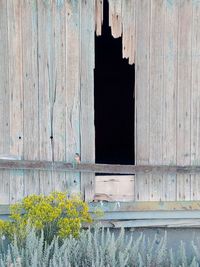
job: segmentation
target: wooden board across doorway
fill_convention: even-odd
[[[95,194],[94,201],[133,201],[134,199],[134,175],[96,175],[95,188]]]

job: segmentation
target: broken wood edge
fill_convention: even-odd
[[[195,174],[200,173],[200,166],[188,166],[190,165],[185,166],[159,165],[122,165],[106,164],[84,163],[76,164],[78,163],[70,163],[58,161],[44,161],[22,160],[12,160],[0,159],[0,169],[13,170],[44,170],[55,171],[78,172],[98,173],[121,174],[137,174],[141,173],[164,174],[162,173],[175,174],[179,173],[188,174]]]

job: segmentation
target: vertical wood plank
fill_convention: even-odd
[[[95,20],[96,18],[95,22],[96,34],[98,36],[100,36],[102,31],[103,17],[103,0],[96,0],[95,3]]]
[[[164,15],[165,17],[164,8],[164,0],[151,0],[151,12],[150,45],[150,113],[150,159],[150,164],[162,164],[163,155],[163,151],[162,147],[163,139],[162,133],[163,127],[163,109],[162,111],[163,103],[163,77],[164,53],[163,49],[164,41]],[[162,187],[163,180],[162,175],[152,175],[151,177],[150,200],[161,200],[163,196]]]
[[[10,136],[10,105],[9,84],[9,66],[8,61],[9,63],[8,56],[8,28],[7,5],[7,1],[0,1],[0,115],[0,154],[9,154]],[[10,177],[9,172],[5,170],[0,172],[0,204],[9,204],[10,199],[9,198],[10,188],[9,190]]]
[[[8,26],[8,39],[9,55],[8,59],[9,63],[9,80],[10,102],[10,154],[18,156],[22,158],[23,156],[23,144],[24,140],[23,127],[23,97],[22,74],[22,20],[21,22],[22,14],[22,2],[12,0],[7,2]],[[10,203],[15,202],[23,198],[23,188],[24,184],[23,177],[23,171],[11,171],[10,174]]]
[[[131,48],[130,33],[130,25],[132,21],[132,19],[130,16],[130,12],[129,12],[131,8],[133,0],[122,1],[122,45],[123,43],[122,50],[122,54],[123,58],[128,58],[129,56],[129,52]]]
[[[113,37],[116,38],[120,37],[122,33],[122,13],[121,15],[122,7],[122,1],[120,0],[109,0],[109,26],[111,26],[111,32]]]
[[[93,72],[94,68],[94,37],[95,21],[94,17],[95,11],[95,4],[94,0],[82,0],[81,3],[81,67],[81,118],[80,117],[81,124],[81,157],[83,162],[95,162],[95,144],[94,121],[94,76]],[[86,201],[90,201],[93,199],[95,186],[94,184],[95,180],[94,174],[81,174],[81,183],[82,193]]]
[[[149,164],[149,99],[149,91],[150,93],[149,82],[150,73],[149,64],[150,45],[149,41],[150,35],[150,13],[151,1],[139,0],[141,1],[136,1],[136,51],[135,74],[135,106],[136,110],[135,125],[135,147],[136,153],[135,157],[136,161],[136,164]],[[135,193],[136,201],[144,201],[149,199],[149,175],[136,175],[135,182]]]
[[[200,52],[200,2],[195,2],[197,3],[193,3],[193,9],[192,32],[192,51],[191,56],[192,54],[192,77],[191,100],[191,165],[200,165],[200,72],[199,74],[200,67],[200,63],[199,58]],[[200,200],[200,175],[191,175],[191,200]]]
[[[38,18],[37,1],[27,0],[23,1],[22,14],[22,20],[23,58],[22,60],[23,64],[23,84],[24,106],[24,133],[23,137],[24,143],[24,160],[37,160],[39,157],[39,120],[38,99],[39,95],[38,90],[39,77],[38,60]],[[40,189],[39,172],[35,171],[24,171],[24,195],[35,194],[40,194]]]
[[[53,67],[51,63],[53,55],[52,40],[52,14],[51,5],[46,4],[44,1],[37,0],[38,12],[38,49],[39,81],[39,144],[40,160],[48,160],[52,161],[52,144],[53,142],[51,138],[52,134],[52,104],[53,81]],[[40,193],[47,194],[53,190],[52,172],[40,171]],[[52,166],[52,170],[53,172],[53,164]]]
[[[132,21],[130,25],[130,41],[131,45],[129,53],[129,64],[133,64],[135,61],[135,30],[136,32],[135,25],[135,1],[136,0],[132,1],[130,12],[131,21]]]
[[[55,161],[66,161],[66,137],[65,133],[66,127],[66,59],[66,12],[65,2],[62,7],[58,7],[55,2],[53,5],[55,20],[54,38],[55,46],[55,62],[54,77],[53,100],[54,101],[53,108],[53,120],[52,122],[53,132],[54,152],[53,150],[54,155],[53,157]],[[65,172],[53,172],[54,187],[56,191],[66,191],[66,176]]]
[[[81,154],[80,147],[80,140],[81,136],[80,131],[80,92],[80,79],[81,57],[80,55],[81,43],[80,32],[81,34],[80,23],[80,13],[81,1],[77,1],[73,0],[73,1],[68,2],[67,11],[67,27],[66,44],[67,48],[66,55],[66,160],[73,163],[74,159],[75,153]],[[70,193],[80,193],[80,173],[66,173],[67,181],[67,190]],[[84,86],[82,90],[86,89]]]
[[[164,78],[163,107],[163,164],[170,165],[176,165],[176,102],[177,80],[177,47],[178,25],[178,6],[174,1],[168,5],[166,1],[165,10],[165,18],[164,41],[164,73],[163,80]],[[176,200],[176,175],[163,175],[163,200],[169,200],[173,201]]]
[[[192,17],[192,1],[185,1],[179,0],[179,21],[178,44],[178,81],[177,104],[177,164],[184,165],[190,165],[191,161],[191,152],[190,148],[191,136],[191,127],[190,123],[191,111],[191,54],[191,39]],[[191,196],[191,187],[190,175],[177,175],[177,200],[189,200]]]
[[[136,29],[135,28],[135,15],[136,1],[134,0],[129,0],[125,1],[122,1],[122,44],[123,42],[122,50],[123,58],[129,58],[129,64],[133,64],[135,60],[135,41],[136,43],[135,33]]]

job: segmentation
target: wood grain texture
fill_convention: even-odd
[[[24,25],[22,19],[23,15],[22,2],[16,1],[7,1],[8,23],[8,36],[9,58],[9,79],[10,101],[10,153],[17,156],[22,157],[24,153],[23,148],[24,150],[24,113],[23,80],[23,74],[22,51],[23,34],[22,25]],[[24,192],[24,188],[23,171],[19,171],[15,172],[10,172],[10,202],[12,203],[18,201],[23,198]]]
[[[164,60],[163,91],[163,103],[162,107],[163,111],[163,164],[176,165],[176,106],[177,96],[176,98],[178,81],[177,80],[177,51],[178,43],[177,45],[178,27],[178,5],[173,1],[170,6],[166,5],[164,6],[165,12],[164,21],[165,19],[164,28],[164,48],[163,54]],[[163,176],[163,200],[176,200],[176,175],[168,174]]]
[[[35,160],[39,158],[39,109],[38,105],[39,91],[39,80],[38,57],[38,18],[37,1],[28,0],[23,2],[21,18],[22,18],[22,52],[23,50],[22,59],[23,69],[22,73],[23,87],[23,127],[24,125],[22,140],[24,145],[23,148],[23,158],[26,160]],[[27,195],[35,193],[36,194],[40,194],[40,189],[39,172],[33,170],[31,171],[25,171],[24,174],[25,178],[23,183],[25,184],[20,187],[24,188],[24,194]]]
[[[53,88],[52,97],[53,97],[51,121],[52,125],[52,134],[53,138],[52,141],[53,157],[53,161],[62,161],[66,160],[66,59],[66,33],[67,29],[66,24],[66,9],[65,2],[61,8],[57,7],[56,3],[53,3],[53,15],[55,19],[53,26],[53,39],[55,52],[54,53],[54,59],[52,63],[54,65],[53,76]],[[59,191],[66,191],[66,175],[64,171],[59,173],[54,171],[52,173],[53,184],[54,190]]]
[[[151,16],[150,39],[150,100],[149,98],[150,104],[149,114],[150,116],[150,145],[149,164],[162,164],[163,156],[163,146],[162,148],[163,140],[163,88],[164,72],[163,68],[164,64],[164,21],[165,15],[164,8],[164,4],[163,0],[151,0]],[[163,197],[163,186],[162,188],[163,180],[162,175],[152,175],[151,180],[150,189],[150,193],[149,200],[161,200]]]
[[[10,99],[9,78],[9,62],[8,57],[9,59],[8,42],[8,28],[7,5],[7,1],[0,1],[0,130],[0,154],[9,154],[10,146]],[[5,170],[0,172],[0,204],[9,204],[10,198],[9,200],[10,186],[10,172]]]
[[[55,1],[48,2],[36,0],[19,1],[1,2],[1,44],[0,48],[1,84],[1,114],[5,113],[0,122],[1,126],[2,143],[0,149],[1,155],[14,155],[26,160],[47,160],[51,162],[68,160],[73,163],[75,153],[80,153],[80,96],[80,53],[81,49],[80,36],[80,1],[66,1],[62,5]],[[30,193],[48,193],[53,190],[67,190],[71,186],[75,192],[80,192],[80,173],[67,173],[68,179],[65,172],[53,172],[51,167],[48,171],[39,172],[34,169],[25,170],[25,183],[23,177],[23,170],[13,171],[11,184],[9,170],[2,170],[3,175],[2,180],[2,202],[9,203],[9,198],[13,202]],[[85,8],[84,16],[86,31],[83,27],[83,35],[89,31],[85,40],[90,40],[92,50],[87,51],[87,43],[84,44],[83,53],[91,64],[85,72],[85,64],[82,64],[83,75],[86,91],[83,100],[83,117],[93,106],[88,107],[87,100],[92,104],[93,82],[94,54],[94,2],[91,9],[91,21],[87,22],[87,13]],[[91,86],[87,93],[88,85]],[[94,159],[94,152],[91,157]],[[92,51],[92,57],[89,56]]]
[[[142,0],[140,4],[136,6],[136,22],[137,26],[136,37],[137,41],[136,48],[136,150],[137,165],[143,150],[147,164],[164,164],[190,165],[192,159],[194,166],[198,160],[198,156],[195,151],[198,150],[198,92],[197,87],[198,82],[194,75],[198,76],[198,65],[192,67],[192,59],[196,65],[198,60],[195,61],[192,50],[198,47],[198,20],[198,4],[191,1],[176,1],[170,3],[165,1],[148,1],[151,3],[151,35],[150,39],[151,51],[147,52],[146,61],[150,58],[150,79],[145,68],[138,68],[144,54],[139,53],[142,48],[146,46],[144,41],[139,43],[139,39],[144,30],[138,31],[138,20],[142,7]],[[145,195],[149,195],[149,199],[176,200],[191,199],[193,193],[195,199],[195,194],[193,188],[198,185],[198,179],[193,178],[191,183],[190,175],[179,175],[176,182],[176,176],[170,175],[165,176],[153,177],[150,186],[144,179],[144,185],[146,183]],[[148,108],[148,104],[150,107],[149,113],[151,118],[144,120],[144,107]],[[139,102],[140,96],[143,96],[141,103]],[[147,86],[138,86],[143,83]],[[192,16],[192,5],[193,7],[193,19]],[[146,30],[149,25],[145,24]],[[150,95],[148,87],[150,85]],[[193,28],[193,38],[192,35],[192,26]],[[148,102],[148,95],[150,102]]]
[[[200,63],[199,59],[200,43],[200,3],[198,2],[193,4],[193,8],[192,29],[192,53],[191,51],[192,59],[192,77],[191,98],[191,165],[198,165],[200,161]],[[191,199],[194,200],[200,199],[200,175],[191,175]]]
[[[129,57],[129,53],[131,48],[130,33],[130,24],[132,21],[131,19],[129,10],[131,9],[132,5],[132,0],[127,0],[129,1],[123,1],[122,4],[122,43],[123,41],[122,54],[123,58],[127,58]]]
[[[122,54],[123,58],[127,58],[129,60],[129,64],[133,64],[135,61],[135,56],[136,36],[135,38],[136,30],[136,19],[135,21],[136,15],[136,6],[138,1],[136,0],[128,0],[124,1],[120,0],[109,0],[109,25],[111,28],[112,37],[117,38],[122,36]]]
[[[149,43],[150,35],[150,1],[136,1],[136,51],[135,74],[135,139],[135,151],[136,165],[144,164],[147,165],[149,164],[149,152],[150,154],[149,146],[150,148],[149,141],[150,143],[149,134],[150,129],[149,116],[149,97],[150,89],[149,85],[150,71],[149,67],[150,65],[150,41]],[[135,180],[135,200],[140,201],[144,201],[149,199],[149,175],[138,175],[137,173]]]
[[[96,35],[99,36],[100,36],[102,31],[103,17],[103,0],[95,0],[95,23]]]
[[[133,64],[135,61],[135,51],[136,35],[135,37],[136,31],[136,27],[135,25],[136,21],[135,16],[136,16],[135,12],[136,8],[136,0],[128,0],[126,1],[122,1],[121,5],[122,11],[122,54],[123,58],[128,58],[129,60],[129,64]]]
[[[80,140],[81,136],[80,131],[80,82],[81,55],[80,57],[81,41],[81,31],[80,27],[81,23],[80,16],[81,1],[74,1],[68,2],[67,9],[67,19],[66,46],[66,97],[65,95],[66,101],[66,161],[73,162],[74,160],[75,153],[81,154],[80,149]],[[68,173],[67,176],[67,190],[71,193],[75,193],[80,192],[80,173]]]
[[[109,0],[109,25],[111,28],[112,36],[115,38],[121,37],[122,31],[122,1],[120,0]]]
[[[122,176],[117,175],[105,176],[107,175],[98,176],[96,174],[95,194],[95,196],[94,200],[97,201],[103,201],[104,199],[108,201],[116,201],[114,200],[121,201],[133,201],[134,199],[134,176],[130,175],[131,176],[127,176],[121,175]]]
[[[32,192],[48,193],[55,189],[74,192],[82,192],[88,201],[94,197],[94,171],[120,172],[130,174],[136,173],[134,194],[137,201],[148,200],[196,200],[200,198],[199,165],[199,127],[200,111],[199,92],[200,6],[199,1],[185,0],[170,1],[158,0],[109,0],[110,23],[114,37],[123,36],[123,57],[128,58],[131,65],[135,60],[136,79],[135,94],[136,99],[135,138],[137,167],[132,166],[124,167],[94,166],[95,158],[94,121],[94,88],[93,81],[95,20],[97,34],[100,34],[103,15],[102,0],[61,1],[19,0],[0,1],[0,150],[0,155],[11,154],[20,157],[24,160],[48,161],[46,170],[37,172],[45,166],[35,163],[19,162],[12,162],[6,166],[13,169],[14,165],[19,171],[5,170],[6,163],[0,163],[0,203],[13,202]],[[80,154],[83,165],[73,166],[75,152]],[[80,172],[84,172],[80,182]],[[24,167],[27,171],[21,171]],[[150,176],[150,172],[156,175]]]
[[[53,19],[51,11],[51,6],[47,5],[42,1],[37,0],[38,10],[38,55],[39,77],[39,154],[40,160],[53,160],[52,145],[53,142],[51,138],[52,134],[52,119],[53,91],[54,87],[53,82],[54,72],[53,74],[54,68],[52,60],[54,59],[53,50],[53,45],[52,24]],[[44,194],[48,194],[53,188],[52,171],[47,172],[40,172],[40,192]]]
[[[177,148],[177,164],[190,164],[191,162],[191,123],[191,83],[191,53],[192,13],[192,1],[179,1],[179,9],[178,48],[178,67],[177,104]],[[188,175],[183,176],[177,175],[177,200],[189,200],[191,197],[191,177]]]
[[[81,88],[80,100],[81,102],[80,120],[81,138],[81,158],[82,162],[86,163],[90,162],[91,163],[95,162],[95,143],[94,120],[94,77],[93,73],[94,67],[94,35],[95,23],[94,14],[95,2],[90,0],[82,0],[81,3],[81,64],[80,74]],[[94,195],[94,187],[95,179],[94,174],[81,174],[81,190],[84,197],[86,201],[92,200]]]
[[[90,173],[97,173],[120,174],[154,174],[158,175],[169,174],[200,174],[200,166],[192,165],[185,166],[153,165],[123,165],[105,164],[83,163],[75,164],[74,162],[70,163],[59,161],[47,161],[43,160],[39,161],[30,160],[6,159],[0,159],[0,170],[41,170],[46,171],[44,170],[53,171],[77,172]]]

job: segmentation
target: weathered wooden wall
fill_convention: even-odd
[[[199,142],[200,128],[199,121],[200,117],[199,78],[200,70],[199,65],[200,29],[200,3],[197,1],[185,1],[187,0],[173,1],[154,0],[150,1],[137,1],[136,10],[136,49],[136,145],[137,163],[181,165],[185,165],[189,164],[194,165],[199,164]],[[195,200],[200,198],[199,191],[200,187],[199,175],[164,175],[160,177],[157,176],[145,177],[138,176],[135,181],[140,183],[135,186],[136,191],[137,200]],[[141,23],[143,19],[146,23]],[[145,190],[145,194],[141,193]]]
[[[81,1],[73,0],[67,1],[57,0],[53,1],[39,0],[0,0],[0,154],[8,154],[17,155],[26,160],[73,161],[75,153],[80,153],[84,162],[94,162],[94,128],[93,89],[94,50],[95,12],[95,1],[88,0]],[[93,173],[81,182],[80,173],[65,173],[55,172],[52,168],[51,172],[37,171],[0,171],[0,204],[10,203],[19,200],[25,195],[32,193],[47,193],[53,190],[67,190],[71,192],[82,192],[88,200],[91,196],[94,177]]]
[[[96,27],[97,34],[101,34],[101,27],[103,16],[101,0],[10,0],[0,0],[0,154],[15,154],[26,160],[72,161],[76,152],[80,153],[83,162],[95,162],[93,78],[94,60],[94,32]],[[109,0],[109,22],[114,38],[122,35],[123,43],[122,57],[129,58],[129,64],[135,63],[136,84],[135,89],[136,116],[135,120],[136,128],[135,140],[136,148],[136,164],[195,165],[200,164],[200,74],[200,1],[193,0]],[[94,187],[94,175],[83,174],[81,178],[78,173],[57,173],[52,168],[52,172],[14,171],[0,171],[0,204],[7,204],[15,201],[30,193],[47,193],[53,190],[65,190],[78,192],[81,190],[86,199],[92,199]],[[138,175],[131,181],[133,193],[130,199],[139,201],[150,200],[200,200],[200,175],[179,175]]]
[[[110,16],[110,23],[114,37],[123,36],[123,57],[129,57],[129,62],[133,63],[135,57],[136,83],[135,91],[136,113],[136,164],[144,164],[199,165],[200,161],[200,89],[200,59],[199,55],[200,43],[200,2],[195,0],[129,0],[125,1],[117,0],[109,0],[112,14]],[[151,175],[137,175],[135,187],[135,196],[136,200],[196,200],[200,198],[200,175],[178,175],[165,175],[161,176]],[[129,29],[129,34],[127,39],[127,29]]]

